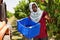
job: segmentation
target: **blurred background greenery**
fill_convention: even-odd
[[[36,2],[41,10],[43,10],[47,11],[49,15],[52,19],[52,23],[45,22],[47,23],[47,25],[46,23],[48,32],[49,40],[51,39],[54,40],[52,39],[56,40],[60,40],[60,0],[28,0],[27,2],[24,0],[21,1],[19,1],[19,2],[15,8],[14,7],[15,13],[13,15],[11,12],[7,11],[7,15],[9,19],[9,20],[11,23],[13,29],[12,33],[13,31],[13,35],[12,39],[15,40],[20,40],[21,39],[22,40],[22,38],[20,34],[20,33],[17,32],[16,20],[29,16],[30,12],[29,11],[29,3],[32,2]]]

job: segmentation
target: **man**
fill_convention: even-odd
[[[30,14],[29,18],[33,21],[37,23],[38,22],[39,22],[41,26],[39,35],[34,38],[34,40],[48,40],[47,30],[46,25],[46,18],[49,22],[50,21],[50,17],[49,17],[47,12],[43,10],[42,10],[39,8],[38,7],[36,3],[34,2],[32,2],[29,4]]]
[[[8,20],[6,16],[6,4],[2,2],[4,1],[2,0],[0,0],[0,40],[10,40],[11,27],[9,23],[8,25]]]

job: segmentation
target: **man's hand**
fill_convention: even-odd
[[[47,15],[45,15],[45,17],[48,21],[50,24],[52,21],[52,19]]]

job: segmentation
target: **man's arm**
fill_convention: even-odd
[[[45,18],[49,21],[47,22],[51,22],[51,17],[50,19],[49,15],[45,15]]]
[[[6,25],[0,30],[0,40],[2,40],[4,35],[5,35],[6,31],[8,28]]]
[[[4,21],[2,23],[1,21],[0,27],[0,31],[6,24],[6,22]]]

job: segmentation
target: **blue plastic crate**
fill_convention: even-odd
[[[32,20],[27,17],[28,18],[24,18],[22,19],[17,21],[17,28],[18,32],[19,32],[25,36],[27,38],[32,38],[37,36],[38,34],[39,36],[40,30],[40,23],[36,23],[32,21]]]

